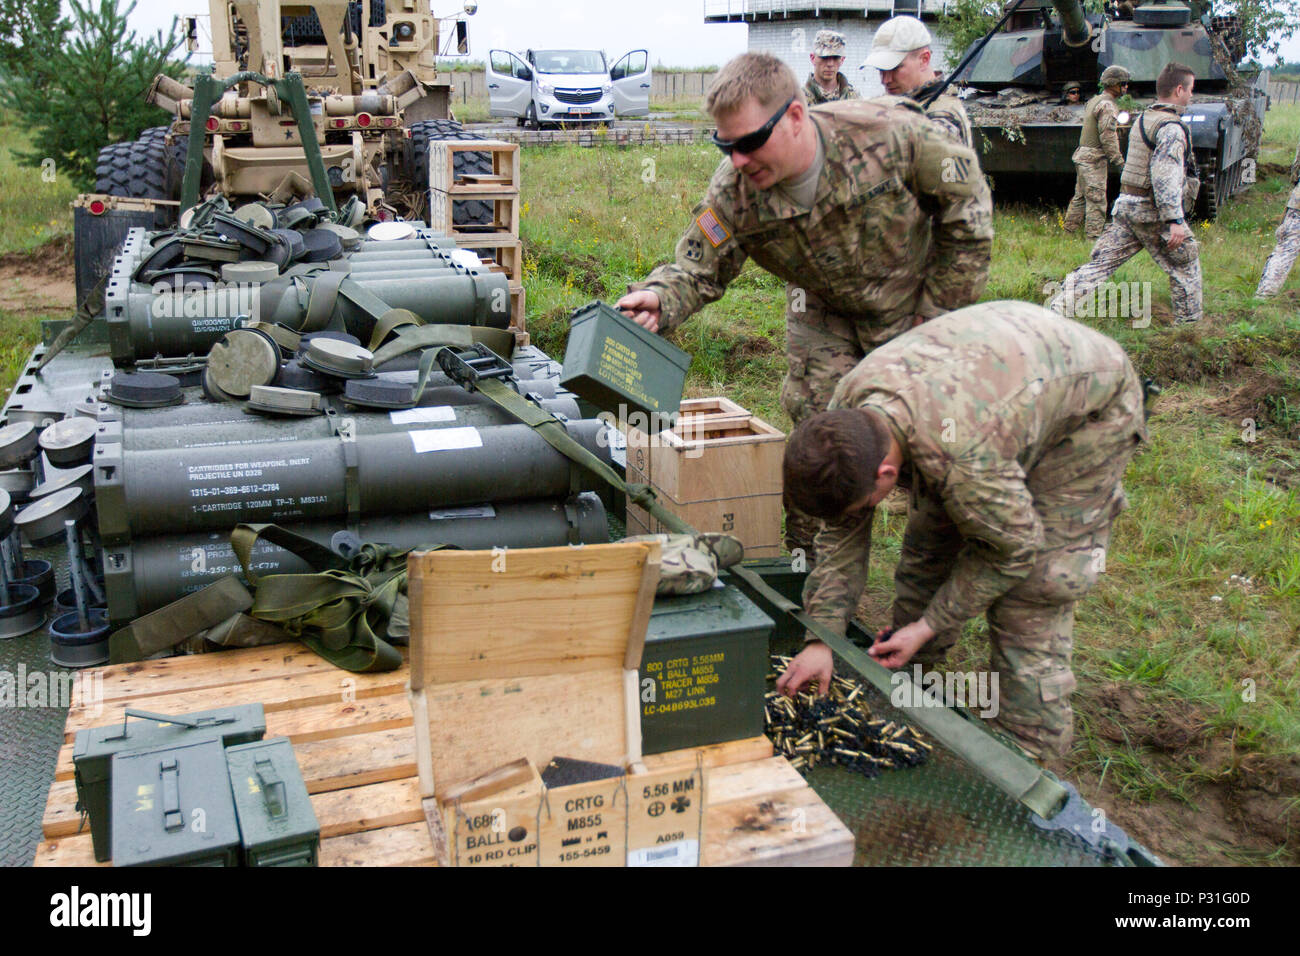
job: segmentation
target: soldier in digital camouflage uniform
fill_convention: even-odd
[[[1143,247],[1170,277],[1172,307],[1178,324],[1194,324],[1202,318],[1202,278],[1197,244],[1183,216],[1198,186],[1189,133],[1179,117],[1191,99],[1194,76],[1190,68],[1170,62],[1157,79],[1157,102],[1140,116],[1130,133],[1128,152],[1121,180],[1121,192],[1112,209],[1112,220],[1094,246],[1089,263],[1067,276],[1059,293],[1049,302],[1049,307],[1067,316],[1075,315],[1075,302],[1086,297]]]
[[[921,321],[977,300],[987,281],[992,239],[991,197],[973,152],[943,137],[914,105],[897,99],[839,102],[808,109],[801,100],[795,76],[776,57],[747,53],[728,64],[715,80],[706,105],[718,123],[717,142],[731,158],[720,163],[689,227],[676,246],[676,262],[657,268],[645,281],[631,285],[617,306],[650,331],[671,329],[709,302],[718,300],[749,257],[787,283],[787,370],[781,403],[795,424],[825,407],[836,384],[866,353]],[[787,511],[786,546],[810,556],[818,521]]]
[[[1087,102],[1079,145],[1071,157],[1076,167],[1076,189],[1063,220],[1066,232],[1076,232],[1082,222],[1088,239],[1098,239],[1106,226],[1108,160],[1118,170],[1123,168],[1124,157],[1120,149],[1117,124],[1118,110],[1115,102],[1124,93],[1130,78],[1129,72],[1121,66],[1110,66],[1105,69],[1099,79],[1104,91]]]
[[[1300,252],[1300,143],[1298,145],[1291,172],[1291,179],[1294,187],[1289,197],[1283,219],[1275,233],[1277,244],[1266,262],[1261,279],[1255,294],[1258,297],[1271,297],[1279,292]]]
[[[822,103],[859,98],[858,93],[839,69],[844,59],[846,44],[843,34],[828,30],[821,30],[816,35],[810,59],[813,69],[802,90],[808,105],[817,105]]]
[[[879,69],[881,82],[889,94],[906,97],[922,104],[928,118],[942,128],[952,139],[969,147],[972,143],[972,133],[969,119],[960,99],[955,93],[946,91],[927,105],[926,101],[943,85],[944,75],[932,69],[932,35],[920,20],[909,16],[898,16],[884,22],[874,35],[872,50],[861,67]]]
[[[1112,521],[1126,505],[1120,477],[1146,434],[1142,384],[1121,346],[1102,334],[1030,303],[1005,301],[970,306],[926,323],[872,352],[839,384],[828,412],[804,423],[790,438],[785,456],[784,480],[803,505],[827,518],[817,543],[824,557],[806,581],[803,600],[808,614],[835,633],[842,633],[867,580],[872,510],[899,481],[908,487],[911,503],[897,572],[892,635],[869,652],[887,667],[940,663],[967,620],[986,612],[991,642],[991,667],[999,673],[997,726],[1037,757],[1066,751],[1071,735],[1073,605],[1092,588],[1104,565]],[[827,645],[813,639],[793,662],[778,689],[792,694],[816,678],[823,694],[830,683],[831,655]]]

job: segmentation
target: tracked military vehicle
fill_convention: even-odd
[[[1085,12],[1079,0],[1011,0],[998,27],[966,52],[954,78],[968,91],[964,103],[972,121],[984,170],[993,177],[995,186],[1022,177],[1055,181],[1066,191],[1076,176],[1071,156],[1079,141],[1085,106],[1064,104],[1062,93],[1066,83],[1077,80],[1085,90],[1084,103],[1107,66],[1123,66],[1131,75],[1129,95],[1144,106],[1155,98],[1155,79],[1166,63],[1177,60],[1192,68],[1196,76],[1193,101],[1184,114],[1202,176],[1195,217],[1213,220],[1224,202],[1253,179],[1267,99],[1264,74],[1249,75],[1233,69],[1244,55],[1239,22],[1234,16],[1211,16],[1208,4],[1160,0],[1120,4],[1113,15]],[[1139,110],[1121,112],[1121,148],[1126,148],[1128,131]]]

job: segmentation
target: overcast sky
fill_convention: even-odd
[[[493,47],[521,50],[529,47],[562,46],[603,49],[613,58],[633,48],[648,48],[653,62],[668,66],[694,66],[723,63],[746,48],[747,28],[742,24],[706,24],[702,18],[706,0],[653,0],[629,3],[625,0],[569,0],[547,3],[536,0],[480,0],[478,12],[469,20],[472,58],[482,60]],[[209,5],[201,0],[138,0],[129,24],[140,33],[167,28],[175,14],[207,14]],[[1292,37],[1281,50],[1289,60],[1300,60],[1300,38]],[[433,0],[435,14],[447,14],[458,8]],[[205,17],[201,22],[201,49],[210,50]],[[708,0],[710,8],[726,5],[727,0]]]

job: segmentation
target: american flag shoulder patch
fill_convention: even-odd
[[[698,217],[696,221],[701,230],[713,247],[716,248],[730,238],[730,233],[718,219],[712,209],[708,208]]]

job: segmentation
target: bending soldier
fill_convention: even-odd
[[[991,642],[991,668],[999,673],[997,725],[1036,757],[1066,751],[1071,733],[1073,605],[1091,589],[1103,567],[1112,521],[1127,504],[1120,479],[1146,434],[1141,382],[1122,348],[1103,334],[1028,303],[1003,301],[970,306],[926,323],[869,354],[837,387],[830,410],[803,422],[790,437],[784,460],[784,490],[802,508],[827,520],[817,542],[823,558],[810,574],[803,595],[807,614],[834,632],[843,633],[867,580],[872,511],[898,482],[909,489],[909,515],[897,572],[892,635],[873,644],[870,654],[886,667],[940,663],[967,620],[986,612]],[[825,643],[811,639],[778,683],[778,690],[792,695],[815,679],[824,695],[830,684],[833,655]]]
[[[787,369],[781,403],[795,424],[824,409],[836,384],[867,352],[920,322],[977,300],[986,283],[991,251],[991,197],[973,152],[945,138],[914,104],[896,100],[839,102],[808,109],[788,66],[766,54],[744,54],[723,67],[705,102],[717,125],[715,142],[727,157],[718,167],[689,227],[676,245],[676,262],[657,268],[645,281],[631,285],[617,306],[650,331],[673,328],[704,305],[720,298],[749,257],[787,283]],[[788,512],[785,543],[810,555],[817,520]]]
[[[1260,282],[1255,293],[1256,297],[1272,297],[1280,291],[1296,259],[1300,254],[1300,143],[1298,145],[1291,172],[1293,186],[1282,221],[1275,233],[1277,244],[1266,262]]]

